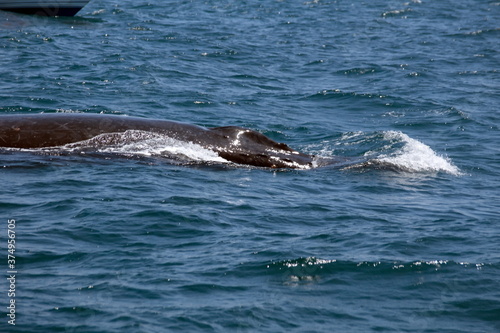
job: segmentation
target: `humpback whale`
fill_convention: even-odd
[[[134,130],[164,135],[177,140],[197,144],[214,152],[224,159],[234,163],[253,166],[273,168],[311,168],[316,157],[296,151],[283,143],[279,143],[254,130],[236,126],[230,126],[210,128],[179,122],[126,116],[97,114],[73,113],[50,113],[48,114],[26,114],[0,115],[0,147],[10,148],[29,149],[59,147],[80,142],[98,137],[105,134],[123,133]]]

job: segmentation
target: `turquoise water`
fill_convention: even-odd
[[[325,167],[306,170],[274,170],[231,165],[185,143],[142,142],[88,154],[64,152],[0,150],[0,267],[4,282],[0,283],[0,331],[5,332],[500,332],[500,149],[499,113],[500,79],[500,3],[493,1],[395,1],[373,2],[343,1],[166,1],[161,3],[93,0],[75,18],[46,18],[0,12],[0,114],[67,112],[105,113],[182,121],[208,127],[234,125],[249,127],[301,151],[326,157],[347,156],[364,162],[341,168]],[[8,296],[8,221],[15,219],[15,297]],[[186,163],[175,163],[162,157],[165,150],[187,157]],[[13,298],[16,303],[16,326],[9,324],[8,305]]]

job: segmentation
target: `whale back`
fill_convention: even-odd
[[[236,126],[217,127],[209,129],[194,125],[171,121],[112,115],[90,114],[59,114],[16,115],[10,115],[0,116],[0,147],[21,148],[41,148],[63,146],[67,144],[88,140],[103,134],[120,133],[133,130],[156,133],[182,141],[198,144],[217,153],[221,157],[234,163],[275,168],[294,168],[311,167],[314,156],[304,154],[292,149],[286,144],[277,142],[256,131]]]
[[[115,116],[96,114],[62,114],[54,113],[52,114],[16,115],[0,116],[0,147],[23,148],[39,148],[60,146],[90,139],[99,135],[109,133],[120,133],[129,130],[138,130],[166,134],[181,140],[195,141],[207,130],[199,126],[164,120],[153,120],[142,118],[123,116]]]

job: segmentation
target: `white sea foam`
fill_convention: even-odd
[[[192,162],[205,162],[228,163],[228,161],[219,156],[216,152],[205,148],[200,145],[195,143],[178,140],[174,138],[160,134],[135,130],[131,130],[121,133],[108,133],[97,136],[88,140],[70,144],[64,146],[65,149],[77,150],[75,149],[95,148],[97,152],[108,153],[113,153],[126,155],[151,156],[163,156],[185,160]]]
[[[381,155],[376,159],[382,162],[389,163],[410,171],[417,172],[446,172],[455,175],[459,175],[460,171],[457,167],[453,165],[449,159],[439,155],[428,146],[418,140],[414,139],[403,133],[398,131],[388,131],[384,133],[384,139],[391,141],[398,141],[404,143],[403,147],[388,155]]]

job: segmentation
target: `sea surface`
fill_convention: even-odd
[[[0,332],[418,332],[461,333],[500,333],[500,2],[483,0],[293,1],[191,1],[93,0],[73,18],[50,18],[0,12],[0,114],[99,113],[180,121],[208,127],[235,125],[250,128],[298,150],[323,157],[345,156],[361,162],[341,167],[315,167],[303,170],[258,168],[231,164],[188,142],[137,142],[92,153],[0,149]],[[163,157],[163,152],[183,156],[182,164]],[[15,300],[15,326],[9,317],[11,300]],[[8,293],[14,276],[15,296]]]

